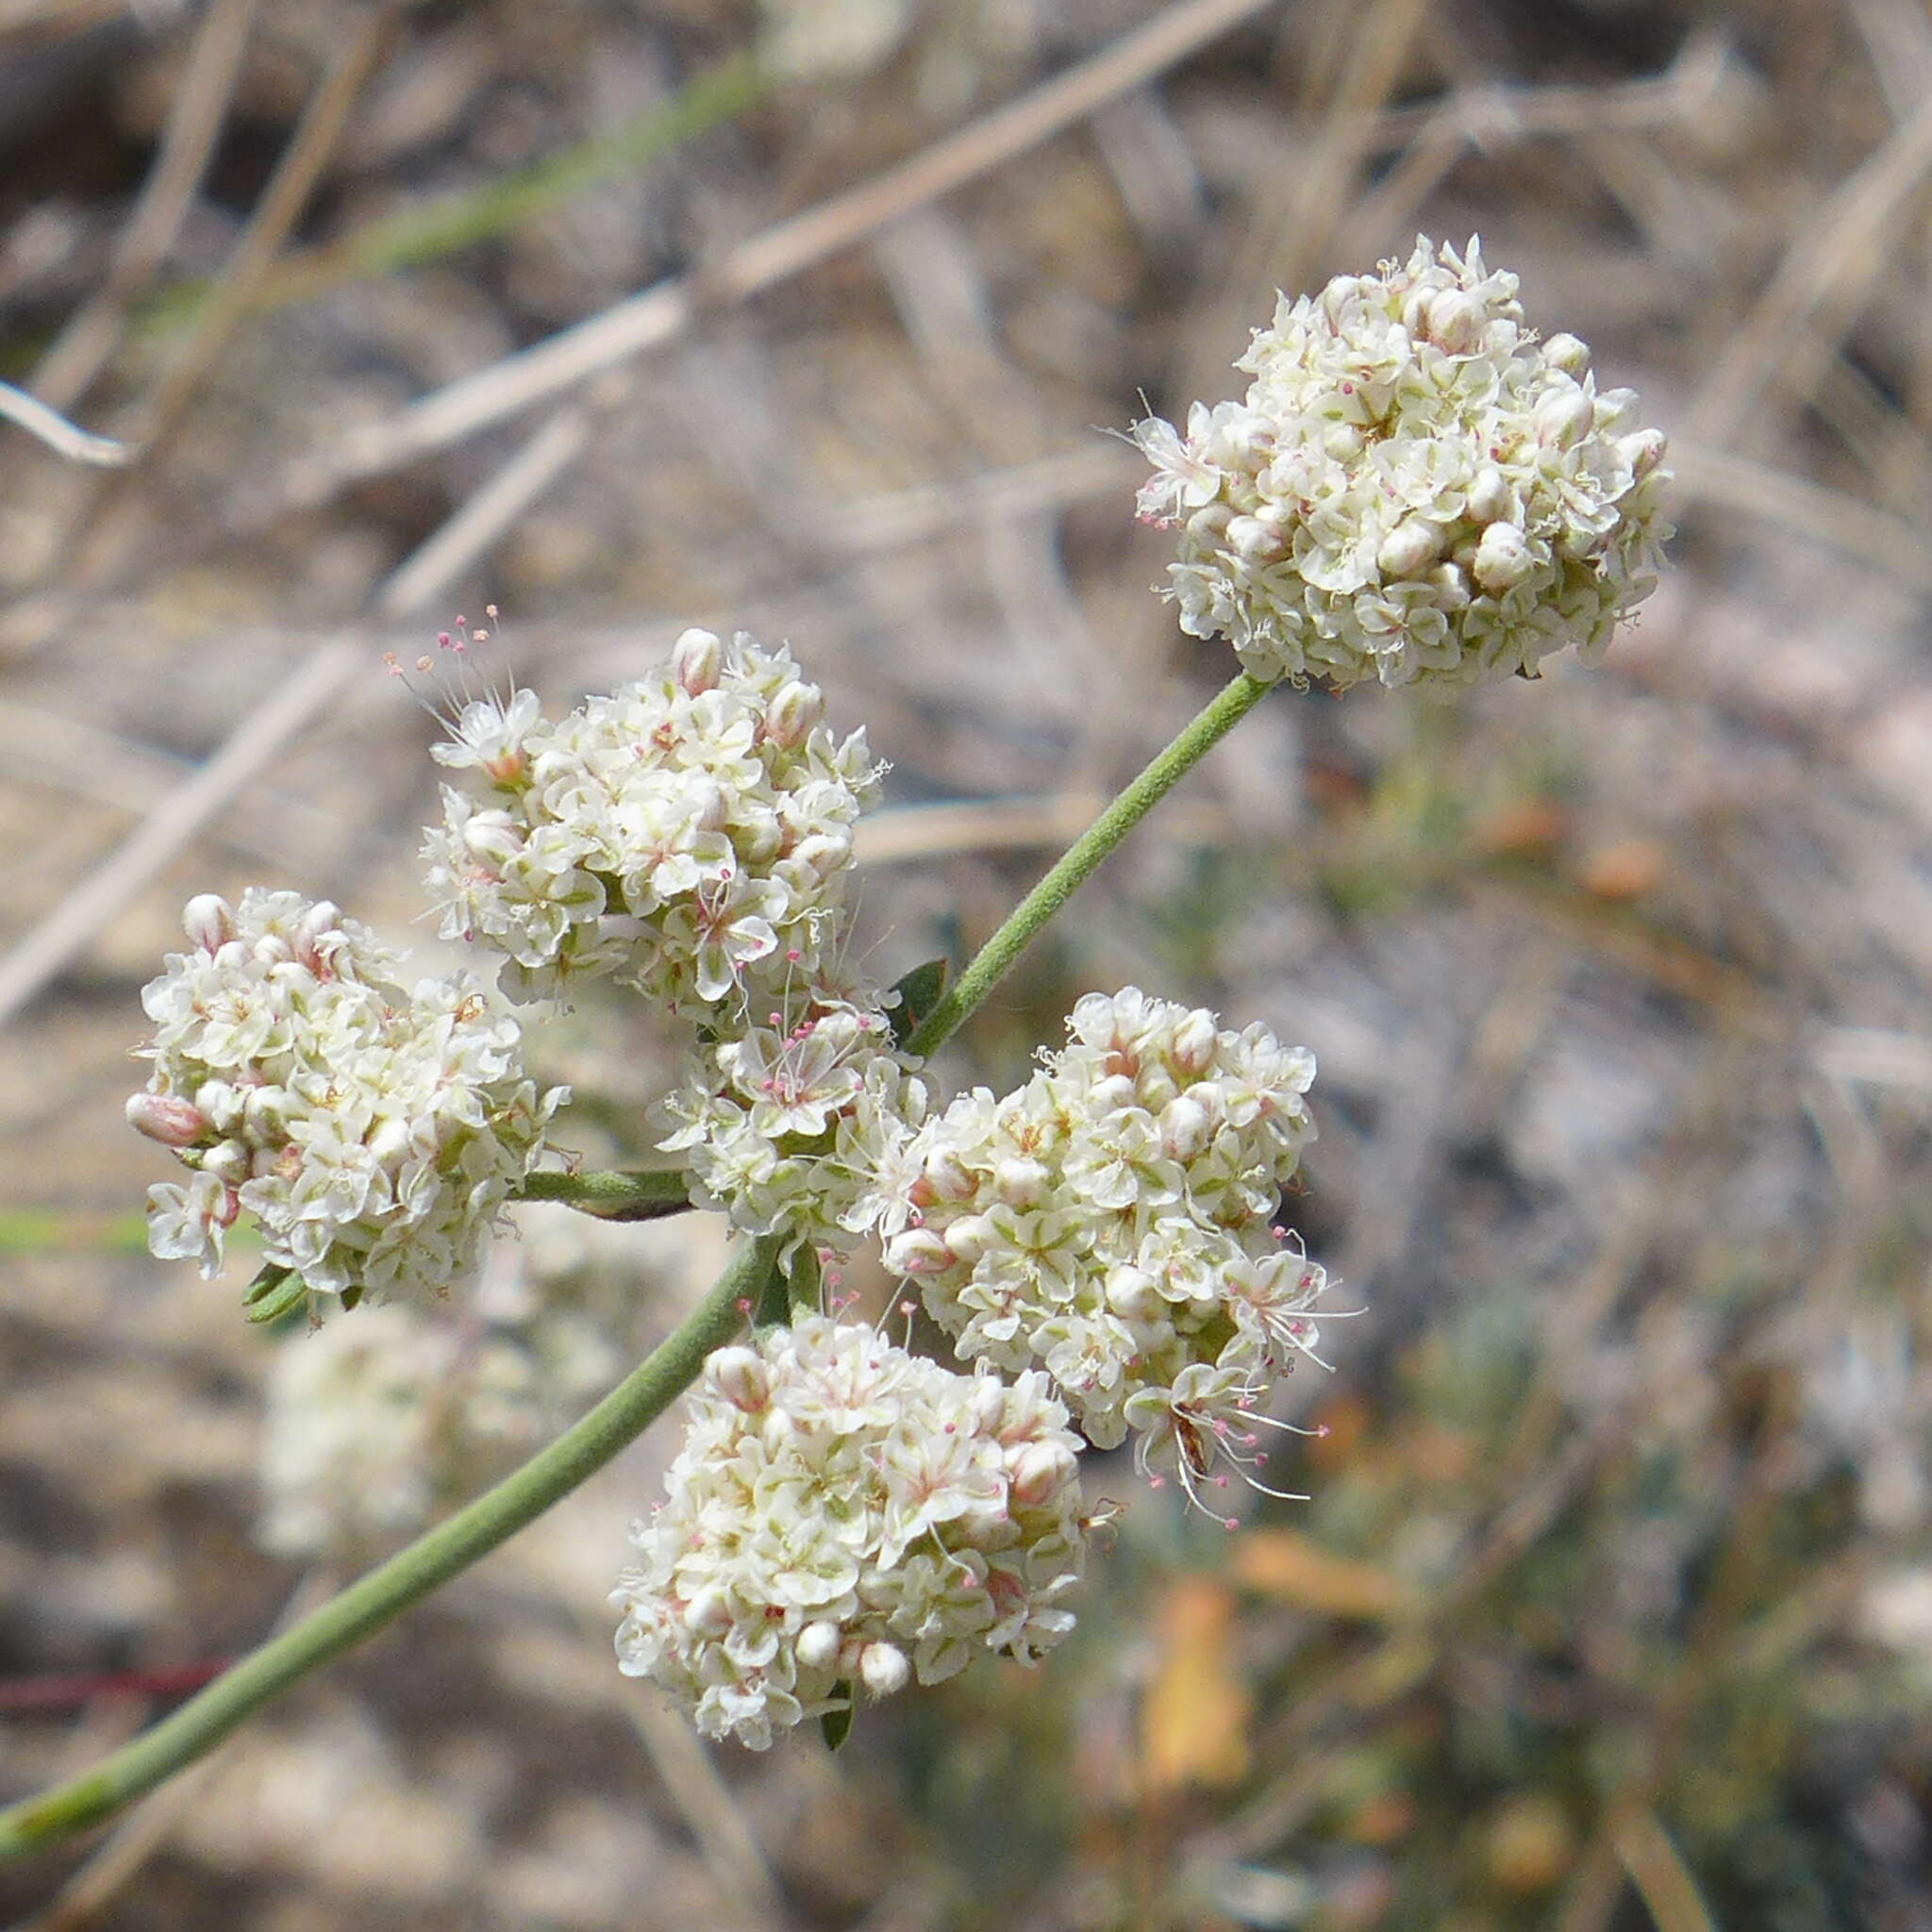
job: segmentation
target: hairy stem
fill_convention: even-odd
[[[736,1333],[775,1265],[778,1242],[769,1239],[743,1242],[703,1302],[641,1366],[571,1429],[501,1483],[351,1585],[291,1629],[258,1648],[159,1723],[91,1771],[0,1813],[0,1858],[11,1857],[96,1824],[200,1756],[294,1681],[353,1647],[523,1528],[624,1448],[691,1382],[708,1354]]]
[[[995,932],[914,1032],[907,1045],[913,1054],[929,1055],[971,1014],[1040,931],[1148,812],[1197,761],[1263,698],[1272,687],[1241,673],[1154,758],[1070,848]]]
[[[580,1422],[500,1484],[357,1581],[296,1625],[258,1648],[172,1713],[92,1770],[0,1813],[0,1861],[57,1841],[108,1817],[202,1755],[287,1687],[360,1642],[531,1522],[625,1447],[696,1377],[706,1357],[738,1331],[750,1309],[774,1320],[790,1297],[777,1280],[778,1241],[743,1241],[708,1296],[667,1341]],[[1265,695],[1270,687],[1242,675],[1233,679],[1129,785],[1029,893],[912,1034],[908,1049],[929,1055],[972,1013],[1036,935],[1161,797]],[[685,1206],[684,1179],[672,1173],[533,1174],[520,1190],[524,1198],[557,1200],[608,1219],[648,1219]]]

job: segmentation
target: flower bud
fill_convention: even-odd
[[[297,922],[291,942],[294,957],[314,971],[320,970],[325,962],[328,954],[336,950],[335,946],[325,946],[324,942],[332,937],[340,941],[341,914],[339,907],[325,899],[311,905]]]
[[[1405,579],[1414,578],[1440,555],[1441,536],[1438,527],[1423,518],[1411,516],[1404,519],[1383,539],[1376,555],[1377,566],[1385,578]]]
[[[1536,410],[1535,423],[1538,439],[1543,445],[1566,450],[1574,447],[1589,435],[1594,424],[1595,410],[1591,398],[1579,388],[1566,388],[1549,396]]]
[[[1472,575],[1487,591],[1499,595],[1523,580],[1534,566],[1524,534],[1513,524],[1496,522],[1484,531],[1471,567]]]
[[[1048,1171],[1041,1162],[1025,1157],[1013,1157],[999,1161],[994,1170],[993,1180],[994,1189],[1000,1199],[1010,1207],[1023,1210],[1036,1207],[1046,1197],[1050,1180]]]
[[[1619,439],[1617,445],[1619,453],[1630,466],[1634,478],[1640,480],[1648,475],[1658,466],[1666,451],[1666,439],[1660,430],[1650,428]]]
[[[923,1175],[936,1199],[956,1202],[970,1199],[976,1191],[978,1182],[956,1152],[949,1147],[941,1147],[927,1157]]]
[[[945,1228],[942,1239],[952,1255],[963,1265],[971,1267],[1002,1240],[990,1217],[982,1215],[965,1215]]]
[[[1542,346],[1543,357],[1551,364],[1579,382],[1591,367],[1591,353],[1580,339],[1567,332],[1558,332],[1547,338]]]
[[[1231,518],[1226,528],[1225,541],[1232,551],[1248,562],[1264,564],[1278,559],[1283,553],[1283,543],[1279,532],[1258,518],[1241,513]]]
[[[887,1246],[885,1257],[886,1265],[892,1273],[905,1276],[917,1276],[943,1273],[954,1265],[954,1257],[941,1237],[923,1229],[911,1229],[895,1237]]]
[[[1501,471],[1493,466],[1486,466],[1478,471],[1470,487],[1466,501],[1467,514],[1475,522],[1486,525],[1508,517],[1510,507],[1510,489]]]
[[[764,1408],[771,1395],[770,1371],[757,1350],[740,1345],[715,1350],[706,1364],[708,1377],[722,1396],[741,1411],[751,1415]]]
[[[1021,1444],[1008,1457],[1010,1501],[1024,1507],[1038,1507],[1050,1502],[1074,1476],[1077,1466],[1074,1455],[1061,1443],[1042,1440]]]
[[[812,1670],[826,1670],[836,1662],[841,1646],[842,1635],[838,1623],[822,1619],[806,1625],[799,1635],[796,1643],[796,1653],[800,1663]]]
[[[692,626],[682,633],[672,649],[672,668],[677,683],[688,695],[695,697],[716,687],[720,679],[723,661],[723,645],[718,634]]]
[[[720,1637],[731,1628],[733,1621],[729,1604],[724,1592],[714,1589],[705,1589],[697,1591],[684,1608],[683,1619],[688,1628],[699,1635]]]
[[[1464,355],[1471,353],[1480,346],[1484,323],[1482,310],[1475,301],[1463,291],[1452,290],[1443,291],[1428,304],[1424,323],[1424,333],[1427,339],[1448,355]]]
[[[1219,1037],[1215,1016],[1204,1008],[1190,1011],[1176,1027],[1167,1056],[1175,1068],[1190,1075],[1200,1075],[1212,1061]]]
[[[1198,1103],[1182,1095],[1170,1103],[1160,1116],[1161,1143],[1169,1154],[1183,1161],[1191,1159],[1206,1146],[1214,1130],[1214,1123],[1208,1110]]]
[[[1366,440],[1358,426],[1345,423],[1337,423],[1328,426],[1323,433],[1322,442],[1324,453],[1338,462],[1350,462],[1359,457],[1366,447]]]
[[[147,1137],[168,1146],[178,1148],[191,1146],[210,1132],[212,1124],[192,1102],[182,1096],[143,1091],[131,1095],[124,1108],[128,1124]]]
[[[1108,1075],[1094,1083],[1089,1096],[1089,1107],[1095,1116],[1115,1112],[1136,1106],[1140,1097],[1135,1080],[1123,1073]]]
[[[1159,1312],[1164,1302],[1154,1280],[1144,1270],[1128,1263],[1121,1263],[1109,1270],[1106,1278],[1106,1295],[1108,1307],[1124,1321],[1143,1324]]]
[[[507,864],[525,850],[525,836],[510,813],[503,810],[485,810],[473,814],[462,828],[463,844],[471,853],[496,865]]]
[[[204,1171],[212,1174],[232,1189],[252,1177],[252,1158],[250,1148],[241,1140],[230,1138],[218,1142],[202,1156],[201,1164]]]
[[[214,894],[201,894],[190,899],[184,912],[183,923],[187,935],[195,945],[211,954],[235,936],[232,909],[223,898]]]
[[[787,683],[774,695],[766,710],[765,724],[766,735],[774,741],[788,748],[794,748],[802,743],[823,718],[824,708],[823,695],[817,687],[793,679]]]
[[[860,1656],[858,1670],[860,1678],[866,1689],[873,1696],[882,1698],[903,1689],[909,1679],[910,1668],[905,1654],[896,1645],[876,1641],[865,1646]]]

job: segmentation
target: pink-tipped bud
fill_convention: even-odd
[[[1662,460],[1666,451],[1666,438],[1660,430],[1649,428],[1620,439],[1617,446],[1620,453],[1630,465],[1634,477],[1640,480],[1653,473]]]
[[[766,711],[765,727],[767,737],[773,741],[787,748],[794,748],[803,742],[824,715],[824,698],[817,687],[794,679],[785,684],[772,698]]]
[[[1225,531],[1225,540],[1230,550],[1245,561],[1257,564],[1265,564],[1278,560],[1285,552],[1285,543],[1279,530],[1258,517],[1242,514],[1231,517]]]
[[[1427,340],[1449,355],[1467,355],[1480,346],[1483,330],[1483,317],[1480,306],[1469,294],[1455,290],[1445,291],[1427,303],[1423,330]]]
[[[1052,1441],[1032,1441],[1022,1445],[1008,1457],[1010,1501],[1024,1507],[1038,1507],[1051,1503],[1073,1478],[1077,1465],[1074,1454],[1063,1444]]]
[[[211,954],[235,936],[232,908],[218,894],[198,894],[190,900],[184,911],[183,924],[187,936],[195,945]]]
[[[692,626],[682,633],[674,645],[671,663],[677,683],[690,696],[697,696],[715,688],[719,682],[723,662],[723,644],[717,634]]]
[[[715,1351],[707,1363],[707,1375],[717,1391],[741,1412],[749,1414],[760,1412],[771,1399],[771,1378],[769,1367],[757,1351],[745,1346],[730,1346]]]
[[[798,1634],[795,1648],[799,1663],[812,1670],[828,1670],[837,1661],[842,1641],[842,1634],[838,1624],[822,1618],[808,1624]]]
[[[941,1274],[954,1266],[954,1256],[944,1241],[926,1229],[912,1229],[900,1234],[887,1245],[884,1256],[885,1265],[894,1274],[912,1277]]]
[[[169,1147],[183,1148],[193,1144],[212,1131],[212,1124],[191,1101],[178,1095],[142,1092],[132,1095],[125,1104],[125,1119],[137,1131]]]
[[[910,1666],[904,1653],[893,1644],[874,1641],[864,1647],[859,1659],[859,1676],[867,1690],[874,1697],[884,1697],[902,1690],[909,1679]]]
[[[1190,1011],[1174,1029],[1168,1058],[1178,1071],[1191,1075],[1203,1074],[1212,1061],[1218,1042],[1218,1030],[1214,1015],[1204,1008]]]

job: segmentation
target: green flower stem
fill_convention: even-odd
[[[538,1171],[527,1175],[516,1191],[516,1199],[559,1202],[601,1219],[621,1222],[651,1220],[687,1210],[691,1206],[686,1174],[675,1170],[580,1171]]]
[[[915,1055],[928,1056],[971,1014],[1035,937],[1123,840],[1191,768],[1269,692],[1273,687],[1241,673],[1134,779],[1063,856],[991,938],[912,1035],[907,1048]]]
[[[525,1526],[633,1441],[693,1380],[707,1356],[735,1334],[775,1267],[778,1242],[763,1239],[743,1242],[703,1302],[641,1366],[578,1423],[510,1476],[354,1583],[300,1623],[258,1649],[94,1769],[0,1813],[0,1860],[19,1856],[99,1823],[199,1757],[293,1682],[355,1646]]]
[[[91,1771],[0,1813],[0,1861],[57,1841],[102,1821],[199,1757],[293,1682],[355,1646],[534,1520],[631,1441],[696,1377],[706,1357],[738,1331],[751,1307],[775,1318],[787,1296],[777,1282],[778,1241],[769,1238],[743,1243],[702,1304],[632,1374],[575,1425],[503,1482],[353,1584],[299,1624],[254,1652],[163,1720]],[[971,1014],[1043,925],[1161,797],[1272,688],[1241,675],[1225,687],[1108,807],[1005,922],[910,1038],[910,1051],[929,1055]],[[607,1219],[648,1219],[687,1205],[682,1175],[641,1173],[533,1174],[521,1190],[524,1198],[561,1201]]]

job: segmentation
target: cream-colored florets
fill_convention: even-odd
[[[860,731],[840,740],[824,725],[822,693],[800,677],[788,651],[766,652],[743,632],[731,642],[693,629],[681,636],[668,667],[550,724],[528,692],[464,706],[439,760],[480,772],[489,789],[483,800],[445,786],[443,821],[423,848],[444,937],[476,941],[507,956],[506,986],[523,997],[565,992],[578,979],[612,974],[671,1008],[733,1007],[776,976],[815,972],[843,917],[855,819],[876,795],[878,774]]]
[[[990,1374],[958,1375],[886,1341],[869,1326],[809,1317],[713,1355],[688,1403],[686,1443],[668,1474],[666,1501],[632,1533],[641,1561],[622,1576],[612,1601],[625,1614],[616,1641],[622,1669],[659,1684],[706,1735],[766,1748],[775,1732],[870,1695],[950,1677],[986,1649],[1031,1661],[1060,1641],[1074,1621],[1061,1602],[1079,1579],[1086,1542],[1076,1467],[1078,1441],[1038,1373],[1008,1385]]]
[[[726,1211],[741,1229],[847,1253],[881,1216],[897,1161],[927,1110],[926,1085],[894,1043],[890,1017],[873,1001],[794,994],[757,1024],[704,1041],[688,1056],[686,1082],[663,1105],[674,1130],[658,1143],[663,1151],[685,1153],[699,1199]]]
[[[598,1349],[560,1389],[541,1353],[503,1332],[391,1303],[285,1342],[270,1381],[263,1452],[261,1541],[279,1554],[360,1557],[390,1540],[420,1530],[437,1510],[465,1499],[526,1456],[568,1419],[570,1408],[607,1386],[619,1366],[613,1351]]]
[[[184,923],[192,945],[142,991],[155,1030],[150,1082],[127,1103],[131,1124],[175,1149],[192,1177],[149,1190],[150,1247],[161,1258],[194,1258],[209,1275],[221,1263],[224,1233],[245,1211],[260,1222],[268,1262],[292,1270],[319,1294],[441,1293],[472,1267],[502,1204],[542,1154],[544,1125],[564,1092],[541,1094],[524,1072],[519,1024],[492,997],[463,976],[404,988],[392,978],[396,958],[326,901],[311,905],[293,893],[250,889],[234,908],[209,894],[191,902]]]
[[[1637,425],[1632,391],[1597,391],[1587,346],[1569,334],[1541,340],[1524,325],[1514,275],[1487,269],[1474,240],[1463,253],[1421,240],[1406,264],[1384,263],[1376,275],[1337,277],[1316,297],[1286,298],[1237,366],[1255,377],[1243,402],[1191,406],[1185,433],[1159,418],[1140,423],[1133,435],[1158,473],[1138,495],[1141,519],[1181,530],[1169,591],[1191,636],[1227,638],[1253,677],[1453,684],[1534,670],[1544,656],[1574,643],[1590,658],[1605,648],[1619,619],[1650,592],[1669,526],[1661,514],[1663,437]]]
[[[1315,1131],[1303,1097],[1316,1070],[1307,1050],[1282,1046],[1265,1026],[1224,1031],[1212,1015],[1128,990],[1081,999],[1069,1022],[1070,1041],[1024,1087],[1000,1100],[984,1089],[960,1096],[912,1141],[908,1162],[915,1176],[888,1226],[887,1267],[918,1286],[927,1308],[965,1355],[1010,1371],[1033,1363],[1049,1371],[1091,1441],[1109,1448],[1137,1431],[1141,1458],[1173,1459],[1191,1493],[1219,1455],[1248,1470],[1261,1459],[1253,1430],[1270,1378],[1315,1344],[1311,1309],[1325,1277],[1274,1224],[1283,1188]]]

